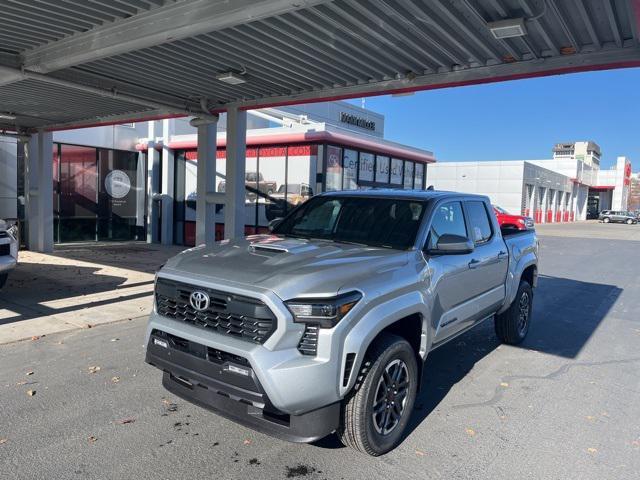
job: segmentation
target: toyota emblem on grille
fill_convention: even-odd
[[[197,311],[204,311],[208,309],[210,301],[210,297],[207,293],[200,291],[193,291],[190,296],[190,305]]]

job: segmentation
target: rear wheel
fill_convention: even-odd
[[[364,361],[360,379],[354,390],[343,402],[341,414],[341,424],[337,433],[344,444],[369,455],[379,456],[395,448],[401,441],[412,412],[417,390],[418,370],[415,352],[407,341],[395,335],[383,334],[371,346]]]
[[[499,339],[504,343],[515,345],[521,343],[527,335],[529,328],[532,309],[533,291],[528,281],[522,280],[515,298],[508,309],[495,317],[495,330]]]
[[[609,217],[605,217],[604,219],[603,217],[603,222],[606,223],[610,223],[610,219]]]
[[[0,289],[4,286],[7,280],[8,276],[8,274],[4,273],[6,274],[0,274]]]

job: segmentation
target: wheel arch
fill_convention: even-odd
[[[355,387],[361,376],[359,375],[364,365],[364,361],[373,344],[381,335],[388,334],[396,335],[408,341],[416,356],[416,362],[418,366],[418,388],[420,388],[423,364],[429,349],[429,341],[428,322],[426,314],[416,308],[411,311],[404,311],[395,316],[386,318],[382,321],[377,322],[375,326],[366,337],[362,338],[354,360],[352,366],[343,365],[340,385],[341,389],[341,397],[345,396]],[[353,350],[350,346],[357,335],[349,335],[345,343],[344,358]],[[348,372],[349,378],[344,378]]]

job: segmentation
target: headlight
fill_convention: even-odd
[[[296,323],[311,323],[316,324],[322,328],[333,328],[357,303],[363,296],[358,292],[354,291],[333,298],[323,299],[295,299],[285,302],[292,314]]]
[[[10,236],[17,240],[19,235],[19,231],[17,223],[13,222],[10,223],[13,223],[6,231]],[[7,222],[8,224],[11,222]]]

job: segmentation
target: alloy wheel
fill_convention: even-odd
[[[373,411],[372,415],[374,428],[380,435],[387,435],[393,431],[399,423],[404,413],[410,382],[408,368],[404,361],[399,359],[395,359],[386,366],[379,380],[373,402]]]
[[[529,294],[527,292],[523,292],[520,298],[519,304],[518,321],[517,326],[519,335],[523,336],[526,332],[528,324],[530,312],[530,307],[531,303]]]

